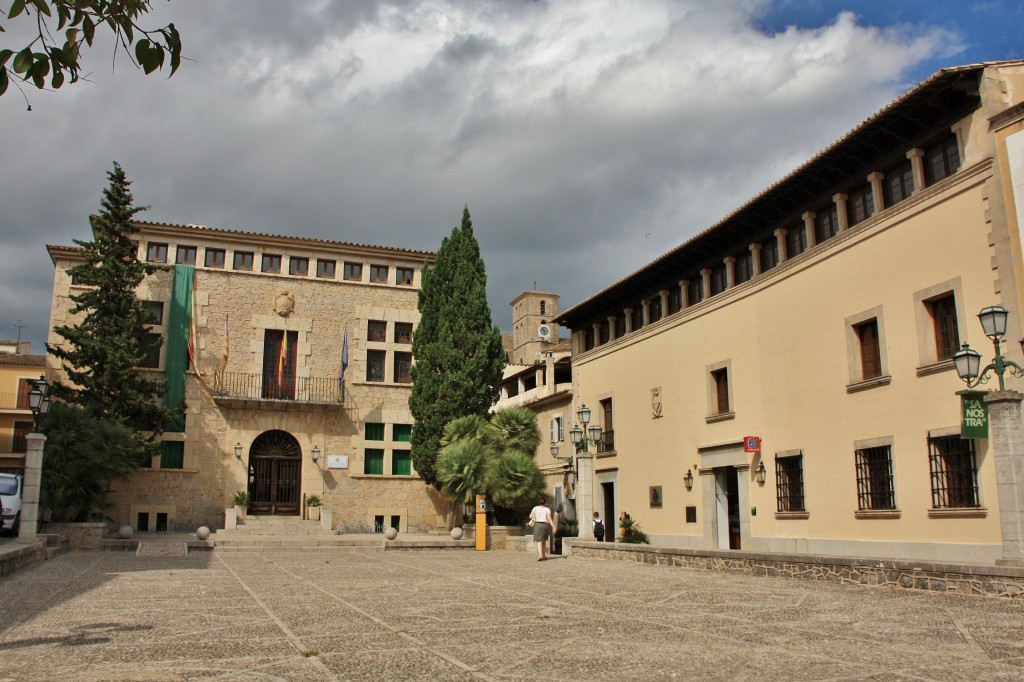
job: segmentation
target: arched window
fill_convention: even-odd
[[[546,302],[542,300],[540,303],[540,314],[543,314],[542,315],[546,314]]]

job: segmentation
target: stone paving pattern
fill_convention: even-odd
[[[255,551],[197,551],[183,557],[139,557],[130,552],[75,551],[0,578],[0,681],[27,680],[523,680],[528,679],[607,680],[718,679],[741,680],[1018,680],[1024,678],[1024,608],[1018,601],[750,576],[572,556],[538,563],[528,552],[418,550],[411,552],[335,549],[266,549]]]

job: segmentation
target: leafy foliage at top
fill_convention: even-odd
[[[37,28],[35,36],[30,43],[19,49],[0,49],[0,97],[5,93],[12,78],[30,83],[40,90],[48,86],[56,91],[67,82],[75,84],[81,77],[80,55],[83,44],[92,47],[98,29],[111,31],[117,44],[146,75],[161,69],[169,59],[171,76],[180,67],[182,46],[180,37],[173,23],[151,30],[144,29],[137,23],[140,18],[152,10],[151,0],[14,0],[6,15],[6,21],[34,18]],[[1,23],[0,32],[5,32]]]
[[[638,522],[630,517],[620,519],[620,534],[619,541],[624,543],[639,544],[650,544],[649,539],[646,533],[642,531]]]
[[[54,330],[66,343],[47,345],[48,352],[60,360],[71,384],[55,383],[52,388],[55,398],[84,407],[95,418],[116,420],[137,431],[160,433],[180,411],[166,408],[159,402],[166,390],[165,381],[143,378],[137,369],[151,353],[158,350],[161,342],[159,335],[150,335],[146,307],[135,295],[136,289],[146,276],[163,268],[138,261],[136,244],[129,238],[136,231],[130,220],[144,207],[134,207],[129,182],[120,166],[115,163],[113,171],[108,173],[109,184],[104,193],[101,213],[93,218],[94,241],[74,241],[83,248],[84,262],[69,269],[73,280],[87,288],[71,297],[73,314],[85,313],[76,326],[57,326]]]
[[[434,267],[425,267],[418,302],[421,318],[413,339],[413,354],[416,360],[411,370],[413,383],[409,404],[415,423],[412,436],[411,455],[416,471],[427,483],[439,487],[435,467],[446,424],[457,418],[472,415],[485,417],[497,398],[505,357],[499,328],[491,324],[491,314],[486,297],[486,274],[467,207],[463,213],[461,226],[454,228],[438,250]]]

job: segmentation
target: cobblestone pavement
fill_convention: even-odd
[[[0,680],[432,680],[603,680],[717,679],[740,680],[1019,680],[1024,678],[1024,606],[1019,602],[742,576],[596,559],[556,558],[542,563],[526,552],[309,550],[200,551],[185,557],[138,557],[128,552],[73,552],[0,579]]]

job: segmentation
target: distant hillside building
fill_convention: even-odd
[[[187,408],[184,431],[164,433],[162,454],[125,482],[114,483],[117,521],[142,530],[191,530],[200,525],[220,528],[234,492],[249,491],[251,514],[295,516],[302,513],[307,496],[319,496],[336,529],[371,530],[393,526],[403,532],[443,530],[447,503],[418,477],[410,461],[411,415],[408,408],[412,335],[419,320],[417,297],[424,264],[434,261],[431,252],[215,229],[201,226],[138,222],[138,258],[168,268],[147,278],[136,293],[149,306],[153,333],[163,337],[163,348],[139,369],[167,378],[171,400],[184,398]],[[67,270],[82,260],[79,247],[49,246],[55,269],[51,327],[72,323],[70,296],[78,289]],[[50,379],[61,377],[60,367],[50,366]],[[56,345],[64,341],[51,331],[49,342]],[[194,357],[188,352],[190,334],[194,343]]]
[[[958,391],[964,388],[951,357],[968,340],[986,364],[995,354],[975,315],[986,306],[1001,305],[1011,313],[1002,351],[1020,364],[1024,286],[1021,230],[1024,226],[1024,62],[1016,61],[944,69],[911,89],[842,138],[717,223],[628,276],[552,318],[571,330],[575,401],[589,405],[608,436],[595,456],[595,507],[600,511],[627,510],[657,545],[984,562],[1001,557],[1000,495],[1004,493],[988,440],[962,434]],[[1008,387],[1021,391],[1024,381],[1008,376]]]
[[[21,474],[25,464],[26,442],[25,436],[32,431],[34,422],[29,403],[29,394],[38,378],[44,374],[46,363],[46,355],[31,355],[29,342],[0,340],[0,472]]]

